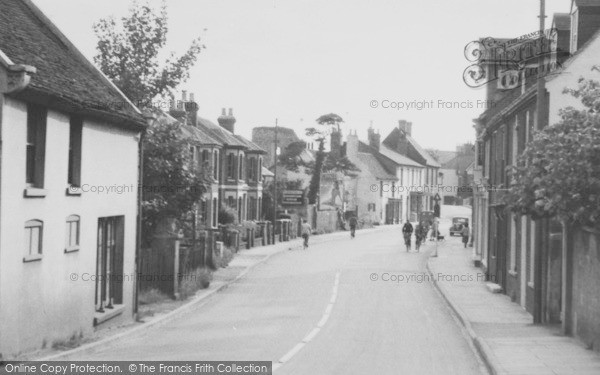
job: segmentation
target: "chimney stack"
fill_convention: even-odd
[[[368,130],[368,141],[370,146],[378,151],[380,150],[380,142],[381,136],[379,133],[375,133],[375,130],[374,130],[371,125]]]
[[[399,120],[399,129],[405,133],[410,136],[412,136],[412,123],[405,120]]]
[[[226,108],[222,108],[222,113],[218,120],[219,125],[233,134],[234,134],[236,118],[233,116],[233,112],[232,108],[229,108],[229,113],[227,116],[226,112]]]

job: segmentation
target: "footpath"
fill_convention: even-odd
[[[142,321],[134,322],[128,325],[111,329],[99,330],[78,347],[66,350],[49,349],[41,352],[32,353],[18,359],[23,360],[56,361],[67,360],[72,356],[93,352],[106,345],[110,345],[123,338],[157,325],[162,324],[177,318],[181,313],[205,303],[212,297],[243,277],[255,267],[267,261],[274,256],[292,250],[302,250],[302,237],[290,241],[280,242],[272,245],[256,247],[246,250],[240,250],[226,268],[222,268],[214,271],[212,280],[208,288],[199,290],[194,296],[187,300],[174,302],[172,310],[163,312],[150,317],[144,317]],[[350,236],[349,231],[341,231],[328,234],[310,236],[310,245],[323,243]],[[370,232],[391,229],[390,225],[359,230],[363,232]]]
[[[532,324],[532,316],[506,295],[492,293],[486,288],[482,270],[473,266],[471,260],[472,248],[465,248],[457,239],[449,238],[438,248],[438,257],[429,259],[428,264],[431,279],[464,326],[477,350],[485,362],[491,374],[504,375],[558,375],[600,375],[600,355],[587,349],[576,339],[562,335],[557,327],[536,325]]]

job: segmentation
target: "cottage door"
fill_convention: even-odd
[[[122,288],[124,275],[123,274],[123,251],[124,229],[124,221],[122,216],[112,217],[99,218],[98,223],[96,278],[95,293],[95,306],[97,312],[105,312],[105,309],[112,309],[114,304],[118,304],[122,303]]]

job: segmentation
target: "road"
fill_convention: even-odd
[[[405,252],[399,226],[393,226],[383,231],[370,233],[358,231],[355,239],[348,238],[313,246],[304,251],[298,248],[276,256],[256,267],[243,278],[202,305],[184,313],[166,324],[150,328],[90,355],[73,359],[90,360],[270,360],[275,363],[276,374],[478,374],[485,373],[457,321],[432,285],[424,279],[426,262],[433,245],[429,242],[420,253]],[[461,241],[457,236],[445,241]]]

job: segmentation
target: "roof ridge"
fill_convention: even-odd
[[[138,114],[143,115],[140,110],[105,74],[82,53],[60,30],[31,0],[16,0],[22,2],[42,24],[44,26],[68,49],[68,51],[81,60],[91,71],[91,73],[96,74],[107,84],[113,88]]]

